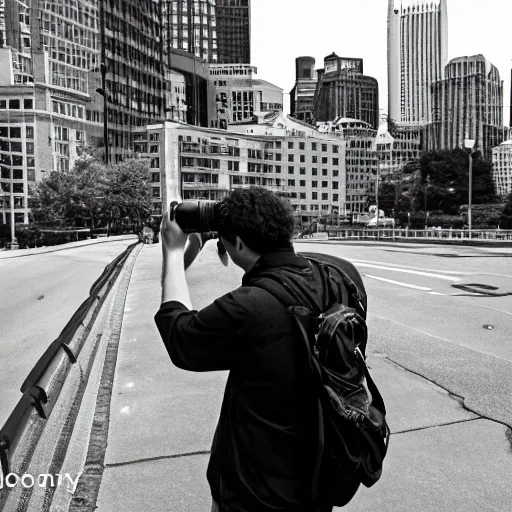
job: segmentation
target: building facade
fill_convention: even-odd
[[[388,123],[383,123],[379,128],[376,139],[376,149],[379,162],[379,172],[382,179],[396,177],[397,173],[400,174],[404,166],[409,163],[420,159],[422,150],[423,138],[423,129],[415,124],[409,125],[404,124],[395,126],[392,135],[388,129]]]
[[[296,58],[296,82],[290,93],[290,112],[293,117],[301,121],[312,123],[314,122],[314,105],[315,93],[317,85],[317,74],[315,68],[315,58],[306,56]]]
[[[217,107],[217,118],[211,122],[211,126],[226,129],[229,125],[252,122],[254,117],[282,110],[283,106],[283,89],[263,80],[253,78],[258,70],[253,66],[241,64],[218,64],[209,66],[210,80],[215,90],[215,96]]]
[[[89,150],[103,152],[106,160],[114,162],[132,155],[134,139],[138,127],[170,119],[208,126],[215,113],[214,95],[209,83],[208,65],[202,59],[215,57],[215,17],[213,1],[173,2],[103,0],[99,2],[85,0],[78,3],[67,0],[49,0],[45,2],[13,0],[2,0],[0,7],[0,174],[0,222],[29,222],[29,188],[50,170],[65,171],[72,168],[76,159]],[[184,16],[184,5],[196,14],[186,22],[195,24],[190,29],[164,30],[168,16]],[[171,46],[179,42],[181,50]]]
[[[363,74],[363,60],[350,58],[339,57],[334,53],[324,58],[324,69],[317,70],[318,78],[314,104],[314,117],[317,122],[326,122],[342,117],[357,119],[369,124],[376,130],[379,123],[379,112],[378,83],[376,79]]]
[[[251,9],[250,0],[216,0],[217,34],[217,62],[221,64],[251,64]]]
[[[378,163],[377,154],[375,150],[375,140],[378,132],[369,124],[356,119],[344,118],[339,118],[331,122],[318,124],[319,131],[344,141],[346,145],[345,159],[346,177],[346,213],[353,218],[357,215],[368,211],[368,205],[375,197]]]
[[[183,200],[192,199],[221,200],[231,189],[255,186],[263,186],[289,199],[297,215],[298,223],[307,224],[310,220],[324,214],[345,212],[345,142],[328,138],[316,138],[307,136],[305,132],[292,136],[281,134],[260,135],[255,133],[243,133],[239,124],[239,132],[202,128],[167,122],[163,124],[148,126],[146,132],[140,134],[153,149],[151,167],[154,174],[153,194],[155,215],[161,211],[162,203],[167,204],[169,197],[181,196]],[[271,127],[267,126],[265,130],[272,132]]]
[[[493,180],[495,187],[496,194],[499,198],[504,199],[510,194],[512,193],[512,140],[507,140],[498,146],[492,149],[493,176]]]
[[[443,78],[443,71],[448,59],[448,33],[447,0],[388,0],[388,19],[387,23],[388,39],[387,43],[388,57],[388,106],[389,118],[395,122],[418,123],[430,123],[432,113],[431,84]]]
[[[492,158],[492,148],[498,146],[505,138],[505,129],[503,125],[503,83],[500,79],[499,70],[482,55],[477,55],[470,57],[462,57],[451,60],[447,65],[445,71],[445,79],[435,82],[432,87],[432,103],[434,115],[433,122],[429,125],[428,136],[429,149],[439,150],[460,148],[464,148],[464,139],[475,139],[475,150],[479,150],[489,162]]]

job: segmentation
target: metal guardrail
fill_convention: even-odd
[[[500,242],[501,241],[512,242],[512,230],[472,230],[471,233],[467,230],[443,229],[412,230],[404,229],[394,229],[386,228],[374,229],[360,229],[326,230],[329,239],[373,240],[385,239],[388,240],[416,241],[422,240],[437,241],[450,241],[454,243],[464,243],[475,241]]]
[[[124,263],[132,251],[140,242],[132,244],[109,264],[105,268],[101,275],[90,288],[89,297],[82,303],[63,329],[59,336],[48,348],[35,365],[21,386],[20,391],[24,393],[0,431],[0,452],[1,470],[5,478],[9,474],[11,469],[10,465],[11,457],[19,442],[27,429],[31,419],[36,418],[48,419],[59,395],[71,365],[76,363],[84,343],[100,309],[115,281]],[[37,442],[43,429],[32,428],[30,434],[32,443]],[[0,493],[0,510],[2,510],[7,493]],[[30,461],[31,454],[23,454],[23,463],[27,465]],[[81,328],[81,335],[76,339]]]

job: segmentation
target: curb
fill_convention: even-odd
[[[71,242],[55,246],[46,247],[31,249],[19,249],[15,251],[6,250],[4,251],[0,251],[0,259],[8,259],[32,256],[77,248],[102,243],[127,240],[138,239],[137,235],[133,234],[134,235],[125,235],[110,237],[103,237],[100,239],[89,240],[76,242]],[[35,251],[33,252],[24,252],[26,251]]]
[[[406,240],[408,239],[393,240],[392,238],[388,239],[371,240],[343,238],[319,239],[309,238],[311,239],[293,239],[293,243],[305,243],[328,244],[341,244],[346,243],[357,244],[361,243],[374,244],[386,244],[391,246],[396,245],[436,245],[462,247],[487,247],[508,248],[512,247],[512,241],[498,241],[474,240],[452,241],[439,239],[418,239]]]

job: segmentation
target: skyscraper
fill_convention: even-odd
[[[317,82],[317,74],[315,70],[315,58],[307,56],[296,57],[296,82],[290,93],[290,113],[295,118],[309,123],[313,121],[313,113],[315,93]]]
[[[250,64],[251,57],[250,38],[250,0],[216,0],[217,36],[217,60],[219,64]]]
[[[318,70],[318,83],[314,103],[314,120],[322,122],[332,121],[338,118],[351,118],[365,122],[377,130],[379,119],[378,84],[377,79],[363,75],[363,59],[339,57],[334,53],[324,58],[324,69]]]
[[[432,87],[432,94],[434,118],[432,123],[429,127],[429,149],[439,150],[460,148],[464,148],[464,139],[475,139],[475,148],[483,153],[484,157],[490,161],[492,156],[492,148],[497,146],[504,140],[505,132],[503,125],[503,83],[500,79],[499,70],[481,54],[470,57],[461,57],[451,60],[447,65],[445,71],[445,78],[436,82]]]
[[[429,123],[432,115],[431,94],[431,84],[443,77],[443,69],[447,62],[448,46],[447,0],[388,0],[388,106],[389,118],[395,122],[414,123]]]

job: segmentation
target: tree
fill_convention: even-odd
[[[425,153],[420,159],[420,176],[421,186],[416,188],[414,195],[416,208],[420,207],[424,209],[425,202],[428,211],[439,210],[445,213],[453,214],[458,212],[460,206],[468,202],[469,184],[469,154],[461,149],[447,151],[433,151]],[[473,193],[472,198],[474,204],[481,204],[496,201],[492,176],[492,164],[483,160],[480,153],[476,152],[473,157]]]
[[[132,223],[135,222],[138,226],[142,226],[143,222],[148,221],[151,213],[151,174],[149,168],[149,161],[146,159],[128,159],[109,168],[108,177],[109,185],[105,205],[107,215],[109,232],[112,225],[116,225],[124,218],[128,217]]]
[[[512,193],[507,197],[507,201],[500,218],[500,227],[503,229],[512,229]]]

